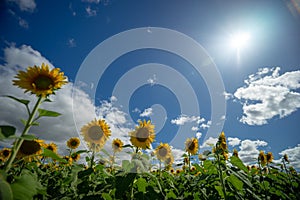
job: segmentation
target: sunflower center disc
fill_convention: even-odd
[[[37,152],[41,149],[41,147],[39,143],[35,141],[30,141],[24,140],[20,148],[20,150],[23,154],[27,155],[31,155],[36,153]]]
[[[37,89],[44,90],[50,89],[53,84],[53,80],[50,77],[41,75],[39,76],[35,79],[33,83],[34,83]]]
[[[89,128],[88,132],[88,136],[93,140],[98,140],[103,137],[104,133],[103,135],[103,129],[102,131],[101,127],[97,126],[91,126],[93,127]]]
[[[165,157],[167,154],[167,149],[166,148],[163,148],[159,149],[159,154],[161,157]]]
[[[143,127],[144,128],[141,128],[137,131],[136,138],[139,142],[144,142],[148,139],[149,135],[149,131],[148,129]]]
[[[192,142],[190,143],[188,148],[190,149],[188,150],[192,150],[191,151],[195,149],[195,144],[196,143]]]

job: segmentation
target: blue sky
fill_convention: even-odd
[[[43,120],[40,127],[35,127],[31,132],[46,140],[58,142],[63,150],[65,142],[69,137],[76,136],[81,126],[96,116],[103,117],[110,123],[113,137],[119,137],[128,142],[127,132],[131,130],[138,119],[151,119],[156,125],[157,136],[153,148],[160,142],[168,142],[172,144],[175,156],[180,157],[185,139],[189,137],[198,137],[201,143],[200,152],[206,148],[208,143],[213,143],[220,130],[224,130],[228,140],[230,149],[235,148],[240,151],[240,157],[247,163],[254,162],[259,150],[272,151],[276,159],[288,152],[294,166],[300,168],[299,110],[300,106],[300,36],[299,0],[287,1],[222,1],[122,1],[98,0],[66,1],[5,0],[0,5],[1,84],[0,95],[11,94],[34,100],[34,98],[11,86],[11,80],[18,69],[24,69],[28,66],[45,62],[64,71],[71,83],[60,91],[54,98],[54,103],[44,107],[63,112],[63,116],[58,119]],[[1,113],[0,120],[1,124],[15,124],[21,131],[21,125],[16,116],[26,116],[22,109],[9,100],[1,100],[0,105]],[[249,39],[243,47],[237,48],[232,47],[231,42],[237,33],[249,33]],[[142,48],[145,42],[139,31],[146,31],[161,48]],[[198,57],[203,64],[206,58],[210,71],[205,76],[203,66],[196,66],[187,58]],[[124,39],[117,43],[115,39],[130,29],[133,34],[129,40]],[[121,49],[132,45],[140,47],[118,55]],[[187,39],[198,45],[198,50],[191,47],[179,38]],[[103,60],[116,56],[109,65],[105,66]],[[163,50],[168,43],[174,48],[173,52]],[[171,37],[160,38],[159,30]],[[100,52],[105,40],[110,45]],[[75,100],[72,95],[72,88],[77,95]],[[212,108],[218,113],[212,118]],[[90,63],[97,63],[87,69]],[[227,110],[222,110],[224,102]]]

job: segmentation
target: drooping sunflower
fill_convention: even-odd
[[[146,120],[142,121],[139,121],[139,126],[136,126],[134,131],[130,132],[129,134],[131,138],[130,139],[131,143],[136,147],[144,149],[148,149],[150,148],[150,144],[154,141],[155,137],[154,125],[153,124],[152,125],[150,120],[146,122]]]
[[[123,145],[123,143],[120,139],[116,138],[117,139],[114,139],[112,143],[112,147],[114,152],[118,152],[122,151]]]
[[[171,156],[171,150],[170,146],[166,143],[160,143],[159,147],[158,145],[157,148],[155,150],[155,154],[160,161],[164,161]]]
[[[70,138],[67,142],[67,146],[71,149],[75,149],[79,147],[78,146],[80,145],[80,139],[76,137],[74,137]]]
[[[289,163],[288,155],[286,154],[284,154],[283,158],[285,162],[288,162]]]
[[[43,140],[36,139],[32,140],[24,140],[18,152],[16,157],[21,159],[22,158],[26,159],[24,160],[29,162],[31,161],[33,157],[40,156],[40,155],[42,152],[42,147],[44,147],[44,142]]]
[[[72,160],[77,161],[80,159],[80,154],[76,153],[73,153],[71,156]]]
[[[84,139],[87,143],[88,147],[93,151],[96,152],[100,151],[111,134],[110,128],[106,122],[104,121],[106,120],[97,120],[95,119],[89,123],[81,128],[81,134],[83,135]]]
[[[272,152],[268,152],[266,155],[266,159],[267,163],[271,163],[272,162],[274,158]]]
[[[45,97],[51,94],[54,94],[55,90],[56,90],[60,89],[63,85],[67,83],[66,77],[65,77],[63,72],[62,71],[61,73],[59,68],[55,68],[51,70],[50,70],[48,65],[43,63],[42,63],[41,67],[37,66],[29,67],[28,66],[27,71],[19,71],[19,73],[14,77],[18,79],[17,80],[13,80],[13,85],[15,85],[23,89],[25,89],[25,92],[30,92],[39,96]]]
[[[198,149],[198,139],[196,138],[188,138],[185,143],[185,150],[192,155],[195,155],[197,153]]]
[[[4,159],[2,160],[5,161],[9,158],[9,157],[11,153],[11,149],[7,148],[3,148],[0,152],[0,158]]]
[[[266,155],[265,156],[264,151],[260,151],[258,158],[258,159],[263,167],[264,166],[265,166],[267,162]]]
[[[46,143],[44,148],[50,150],[55,153],[57,153],[57,145],[55,143],[51,142],[52,143],[47,144]]]

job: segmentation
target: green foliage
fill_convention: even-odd
[[[14,136],[15,132],[16,132],[16,128],[12,126],[5,125],[1,125],[0,128],[0,140],[2,140],[8,138],[12,136]]]
[[[60,113],[48,110],[42,109],[38,109],[39,117],[38,115],[39,118],[44,116],[47,117],[56,117],[62,115]]]

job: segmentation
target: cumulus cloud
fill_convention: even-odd
[[[180,125],[184,125],[185,123],[192,122],[197,122],[195,123],[199,124],[205,121],[205,119],[200,117],[201,116],[190,116],[183,114],[181,115],[175,119],[172,119],[171,122],[173,124]]]
[[[243,117],[239,120],[243,123],[250,125],[260,125],[267,124],[269,120],[277,116],[281,118],[285,117],[296,111],[300,106],[300,93],[296,91],[300,88],[300,70],[296,71],[287,72],[281,75],[279,74],[280,68],[276,67],[277,68],[265,68],[261,69],[255,74],[250,75],[247,80],[244,81],[246,85],[242,87],[237,89],[234,94],[235,98],[242,101],[243,107]]]
[[[20,10],[29,12],[33,12],[35,10],[36,6],[36,4],[34,0],[9,0],[7,1],[12,2],[18,5],[20,9]]]
[[[153,114],[153,110],[151,107],[146,109],[140,114],[140,117],[148,117],[152,115]]]
[[[284,156],[284,154],[287,154],[290,162],[290,165],[297,169],[300,169],[300,144],[298,144],[298,145],[292,148],[289,148],[284,150],[279,153],[279,155]]]
[[[204,141],[202,145],[201,144],[200,148],[210,148],[215,145],[218,140],[218,138],[209,137],[208,139]]]
[[[228,144],[231,146],[236,146],[240,144],[241,140],[238,138],[236,138],[228,137]]]

